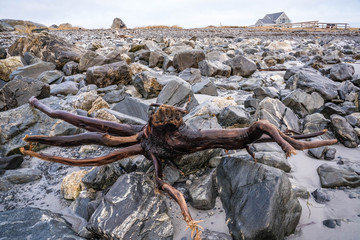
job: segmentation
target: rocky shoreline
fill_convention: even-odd
[[[203,239],[307,239],[314,236],[325,239],[355,239],[360,233],[360,162],[358,158],[360,129],[359,97],[360,87],[360,36],[358,32],[256,31],[238,28],[206,28],[202,29],[111,29],[54,31],[23,35],[0,31],[0,220],[0,239],[8,239],[32,237],[36,232],[42,239],[62,237],[73,239],[190,239],[190,232],[186,231],[177,206],[164,195],[155,194],[151,162],[141,155],[100,167],[70,167],[20,155],[19,148],[25,146],[24,135],[73,135],[84,131],[64,122],[50,118],[29,106],[28,99],[34,95],[53,109],[65,110],[81,115],[141,126],[147,122],[149,104],[154,102],[182,106],[191,95],[191,112],[184,117],[186,124],[197,129],[246,127],[256,120],[266,119],[282,130],[290,129],[297,132],[306,133],[328,129],[325,139],[338,138],[338,145],[308,150],[288,159],[276,144],[254,144],[253,148],[258,163],[254,164],[250,156],[243,150],[236,151],[210,150],[183,157],[177,165],[184,175],[171,165],[164,168],[165,180],[183,193],[196,220],[204,220]],[[95,157],[112,152],[113,148],[88,145],[70,148],[48,147],[39,144],[36,149],[59,156],[77,158]]]

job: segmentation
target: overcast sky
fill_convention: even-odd
[[[348,23],[353,27],[360,27],[360,0],[282,0],[255,0],[251,1],[237,0],[224,0],[220,1],[208,0],[119,0],[0,0],[0,19],[7,18],[14,19],[29,20],[49,26],[53,24],[70,23],[74,26],[79,26],[87,28],[109,28],[115,16],[121,18],[129,28],[153,25],[178,25],[185,28],[205,27],[211,25],[217,26],[224,25],[248,26],[253,24],[266,14],[284,11],[293,22],[316,20],[323,22],[343,22]]]

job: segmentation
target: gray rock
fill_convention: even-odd
[[[227,224],[233,239],[282,239],[294,231],[301,215],[301,206],[292,190],[291,183],[284,173],[278,169],[236,158],[228,157],[224,157],[217,169],[217,178],[219,186],[219,191],[222,203],[226,213]],[[286,225],[282,224],[286,221]]]
[[[164,60],[164,53],[161,51],[151,51],[150,54],[148,62],[149,62],[149,67],[153,68],[156,67],[162,68]]]
[[[42,173],[41,171],[37,169],[25,168],[19,168],[21,169],[11,170],[7,170],[3,176],[4,178],[12,183],[17,184],[21,184],[35,181],[41,179],[42,175]]]
[[[18,79],[10,81],[4,86],[0,90],[0,111],[5,110],[12,109],[27,103],[31,96],[34,96],[40,99],[46,98],[50,96],[50,88],[48,84],[29,78],[16,77]]]
[[[325,118],[321,113],[316,113],[308,115],[307,115],[304,120],[304,128],[303,132],[306,133],[308,133],[320,131],[324,129],[328,129],[331,121],[330,120]]]
[[[211,61],[218,61],[222,63],[230,59],[230,57],[224,52],[219,50],[216,50],[206,53],[205,59]]]
[[[0,170],[3,169],[15,169],[19,167],[23,161],[23,155],[19,154],[15,154],[8,157],[0,157]]]
[[[337,222],[339,222],[340,223],[339,226],[341,226],[341,223],[340,219],[338,220],[330,219],[325,220],[323,221],[323,225],[327,227],[332,229],[336,228],[337,224],[338,226]]]
[[[82,195],[86,195],[82,193],[84,192],[80,192],[79,196],[74,200],[70,206],[70,209],[78,216],[79,216],[87,221],[89,220],[89,216],[88,205],[91,200],[91,198],[87,196],[84,196]]]
[[[168,165],[166,165],[163,170],[164,177],[163,180],[171,185],[172,185],[180,179],[180,173],[178,169],[172,166]]]
[[[64,74],[64,73],[58,70],[52,70],[44,72],[38,76],[37,80],[41,81],[48,84],[56,83],[60,83],[62,81]]]
[[[311,193],[311,194],[314,198],[317,203],[325,203],[329,201],[330,201],[330,197],[327,193],[327,192],[321,189],[316,189],[316,190]]]
[[[333,66],[330,70],[330,77],[332,80],[339,81],[351,80],[355,72],[354,66],[353,66],[349,64],[341,63]]]
[[[323,59],[325,63],[330,64],[334,64],[339,63],[341,62],[340,58],[337,54],[333,53],[334,54],[329,54],[324,56]]]
[[[131,96],[127,93],[126,93],[124,89],[120,89],[122,90],[114,90],[106,93],[103,97],[103,98],[106,102],[110,104],[115,103],[121,102],[121,101],[125,99],[125,98]]]
[[[38,57],[36,57],[33,53],[29,52],[25,52],[23,56],[23,58],[25,62],[26,65],[30,65],[41,62],[43,61]]]
[[[244,79],[240,82],[239,81],[239,85],[242,90],[249,91],[253,91],[258,88],[260,88],[263,84],[263,80],[259,78],[254,77],[250,77],[252,78]]]
[[[206,78],[205,78],[200,81],[202,82],[196,83],[192,86],[192,88],[193,92],[196,94],[204,94],[212,96],[218,96],[218,94],[216,86],[210,79]]]
[[[328,148],[325,153],[324,158],[326,160],[331,160],[335,159],[336,149],[334,148]]]
[[[31,49],[31,51],[35,56],[41,58],[43,61],[55,63],[57,69],[62,69],[65,63],[72,61],[79,62],[80,58],[86,50],[76,46],[75,44],[69,43],[64,40],[53,35],[49,34],[45,32],[42,32],[38,34],[30,34],[26,37],[17,39],[15,43],[11,46],[8,51],[10,55],[15,56],[22,56]]]
[[[138,51],[137,50],[134,54],[135,58],[135,61],[143,62],[141,63],[145,65],[149,64],[149,62],[151,51],[143,49],[142,49]]]
[[[321,159],[324,155],[327,150],[327,147],[325,146],[323,147],[313,148],[308,150],[308,153],[312,156],[318,159]]]
[[[255,113],[254,118],[256,120],[267,120],[271,123],[278,127],[281,131],[285,131],[287,129],[298,131],[300,130],[299,122],[298,118],[292,110],[284,105],[280,100],[276,99],[272,99],[268,97],[261,101]]]
[[[339,115],[335,114],[331,116],[331,124],[334,131],[335,135],[339,141],[347,147],[354,148],[356,148],[359,144],[359,140],[357,135],[354,129],[346,120],[345,118]]]
[[[88,68],[95,66],[99,66],[116,62],[121,61],[121,59],[120,58],[116,59],[111,59],[97,53],[89,50],[85,54],[81,56],[78,67],[79,71],[82,72],[87,71]]]
[[[0,47],[0,59],[5,59],[7,56],[7,52],[5,48],[4,47]]]
[[[121,167],[119,162],[115,162],[107,165],[96,167],[89,171],[82,179],[82,181],[87,188],[92,188],[96,190],[102,190],[106,189],[114,184],[120,175],[122,175],[124,171]]]
[[[223,109],[217,117],[220,125],[225,128],[229,127],[240,128],[248,127],[252,122],[253,121],[249,113],[244,109],[240,106],[228,106]]]
[[[149,117],[148,113],[149,109],[149,105],[143,102],[142,102],[135,98],[131,97],[127,97],[112,107],[111,109],[127,115],[142,119],[142,120],[147,121]]]
[[[199,63],[199,68],[201,72],[202,75],[207,76],[214,77],[219,76],[230,77],[231,71],[231,67],[222,63],[223,62],[215,61],[204,60],[200,62]]]
[[[115,84],[125,84],[125,85],[129,84],[132,79],[129,65],[124,62],[125,61],[119,61],[121,62],[117,62],[100,66],[94,66],[87,69],[86,76],[86,82],[89,84],[94,84],[98,86],[99,87],[104,87]]]
[[[279,98],[279,92],[276,88],[272,87],[258,87],[253,90],[254,92],[254,97],[260,101],[267,97],[274,98],[280,99]]]
[[[242,56],[237,56],[224,62],[224,64],[229,65],[231,68],[231,74],[233,75],[237,75],[245,77],[250,77],[257,69],[257,68],[256,64],[252,61]]]
[[[111,29],[126,29],[126,26],[124,22],[119,18],[115,18],[114,17],[113,22],[111,26]]]
[[[79,237],[72,229],[70,224],[58,214],[52,212],[48,210],[43,210],[36,208],[25,208],[21,209],[16,209],[8,211],[0,212],[0,222],[2,223],[0,226],[0,238],[5,240],[16,239],[68,239],[77,240],[84,239],[86,238]]]
[[[103,108],[105,109],[101,109],[98,111],[104,111],[116,118],[120,122],[124,124],[137,125],[146,125],[147,123],[148,122],[143,120],[143,119],[131,116],[114,110]],[[96,118],[96,113],[95,116]]]
[[[329,102],[327,103],[319,109],[319,112],[324,115],[324,117],[328,118],[329,119],[331,115],[336,114],[341,116],[345,116],[346,114],[346,112],[339,106],[331,102]]]
[[[256,161],[263,164],[276,168],[283,170],[285,172],[290,172],[291,170],[291,166],[283,152],[256,152],[255,155]]]
[[[173,61],[173,65],[178,71],[182,71],[186,69],[187,68],[192,68],[190,67],[198,68],[198,63],[205,59],[205,53],[201,50],[187,50],[189,51],[184,51],[176,53],[174,56]]]
[[[300,89],[295,89],[295,90],[285,97],[282,101],[285,105],[291,109],[301,117],[304,117],[315,112],[318,109],[323,106],[324,102],[323,98],[321,97],[319,93],[315,92],[308,94],[302,90]]]
[[[231,236],[227,234],[214,231],[210,231],[209,229],[205,229],[202,233],[201,237],[205,240],[232,240]]]
[[[62,83],[61,83],[51,87],[50,94],[53,95],[61,94],[62,95],[67,95],[71,94],[76,95],[78,92],[79,91],[78,86],[79,84],[75,82],[67,81]]]
[[[62,70],[66,76],[69,76],[74,75],[80,73],[79,68],[79,64],[73,61],[69,61],[71,62],[67,62],[63,67]]]
[[[305,187],[293,184],[292,185],[292,189],[296,196],[297,197],[299,197],[303,199],[309,199],[310,195],[310,194],[306,188]]]
[[[64,81],[70,81],[78,83],[84,82],[84,86],[85,84],[86,75],[84,74],[77,74],[73,75],[64,77]],[[94,86],[96,86],[95,84]]]
[[[210,210],[214,208],[215,204],[216,197],[215,176],[216,171],[214,170],[210,170],[202,176],[195,180],[191,185],[189,189],[190,201],[191,206],[197,209],[206,210]]]
[[[158,103],[176,106],[181,107],[183,107],[190,97],[191,101],[188,107],[188,110],[190,110],[194,108],[194,107],[198,105],[198,103],[191,89],[191,88],[190,84],[181,79],[179,80],[173,80],[167,83],[164,88],[163,88],[159,94],[156,102]]]
[[[302,70],[290,77],[286,84],[286,88],[294,90],[298,88],[303,90],[308,93],[317,92],[320,94],[325,101],[330,101],[338,96],[337,89],[339,88],[340,84],[329,79],[323,76],[318,73],[311,72],[306,70]]]
[[[179,77],[186,81],[192,85],[196,83],[202,82],[201,81],[201,73],[199,69],[195,68],[188,68],[179,73]]]
[[[350,166],[332,166],[326,163],[321,165],[320,165],[317,170],[318,173],[320,178],[321,186],[324,188],[332,188],[344,186],[353,187],[359,187],[360,185],[360,177],[356,170],[354,169]]]
[[[88,229],[92,232],[105,238],[122,239],[172,239],[173,235],[173,227],[170,218],[167,213],[167,208],[162,196],[155,195],[152,181],[145,175],[138,173],[131,173],[119,177],[115,184],[111,187],[98,207],[92,215],[89,221]]]
[[[9,78],[12,80],[17,76],[26,77],[37,79],[42,73],[50,70],[54,70],[55,68],[55,64],[48,62],[39,62],[34,64],[21,67],[18,68],[10,74]]]

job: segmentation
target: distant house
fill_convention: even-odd
[[[285,13],[286,12],[277,12],[279,13],[266,14],[264,17],[264,18],[258,20],[255,24],[255,26],[269,26],[273,25],[289,23],[291,22],[289,18]]]

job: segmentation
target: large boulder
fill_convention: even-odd
[[[219,186],[219,191],[222,203],[226,213],[227,224],[233,239],[282,239],[289,234],[293,233],[299,221],[301,213],[301,206],[292,190],[291,184],[285,173],[278,169],[261,164],[254,164],[253,162],[231,157],[224,157],[217,169],[217,178]]]
[[[10,55],[15,56],[23,56],[25,52],[32,52],[36,56],[47,62],[51,62],[55,64],[58,70],[62,68],[66,62],[72,61],[79,62],[80,58],[83,54],[85,50],[67,42],[59,38],[45,32],[38,34],[30,34],[26,37],[22,37],[17,40],[13,45],[11,45],[8,51]]]
[[[19,56],[14,56],[16,57],[10,57],[5,59],[1,59],[0,62],[0,79],[7,81],[10,80],[9,75],[18,68],[23,66],[23,62],[22,64],[21,59]]]
[[[19,78],[9,82],[4,86],[0,90],[0,111],[2,111],[15,108],[22,105],[27,103],[31,96],[34,96],[40,99],[46,98],[50,96],[50,89],[49,85],[40,81],[29,78]]]
[[[299,120],[296,114],[289,108],[284,105],[280,100],[267,97],[259,103],[259,105],[256,111],[254,116],[255,120],[267,120],[283,131],[287,129],[298,131],[300,131]]]
[[[94,84],[98,86],[99,87],[104,87],[115,84],[122,84],[126,85],[129,84],[132,79],[129,65],[125,62],[123,61],[119,61],[121,62],[117,62],[100,66],[94,66],[87,69],[86,76],[86,80],[88,84]]]
[[[144,174],[136,173],[121,175],[115,183],[106,194],[96,210],[92,215],[89,221],[88,229],[92,232],[104,238],[119,239],[154,239],[169,240],[173,238],[173,228],[171,220],[168,214],[166,205],[161,195],[155,195],[154,186],[153,182]]]
[[[174,56],[173,61],[173,65],[178,71],[182,71],[186,69],[187,68],[192,68],[190,67],[198,68],[198,63],[205,59],[205,53],[201,50],[187,50],[189,51],[184,51],[176,53]]]
[[[224,64],[229,65],[231,68],[231,74],[234,75],[238,75],[244,77],[250,77],[257,69],[257,68],[256,64],[252,61],[242,56],[237,56],[224,62]]]
[[[303,90],[308,93],[317,92],[320,94],[325,101],[330,101],[338,96],[338,92],[337,91],[340,85],[339,83],[335,82],[328,78],[323,76],[319,73],[305,70],[300,70],[288,79],[286,84],[286,88],[293,90],[299,88]]]
[[[122,29],[126,28],[126,26],[124,22],[119,18],[115,18],[114,17],[113,22],[111,26],[111,29]]]
[[[59,214],[54,213],[48,210],[43,210],[36,208],[32,208],[28,207],[21,209],[16,209],[8,211],[0,212],[0,238],[3,239],[64,239],[81,240],[85,238],[80,237],[72,230],[71,225]]]

